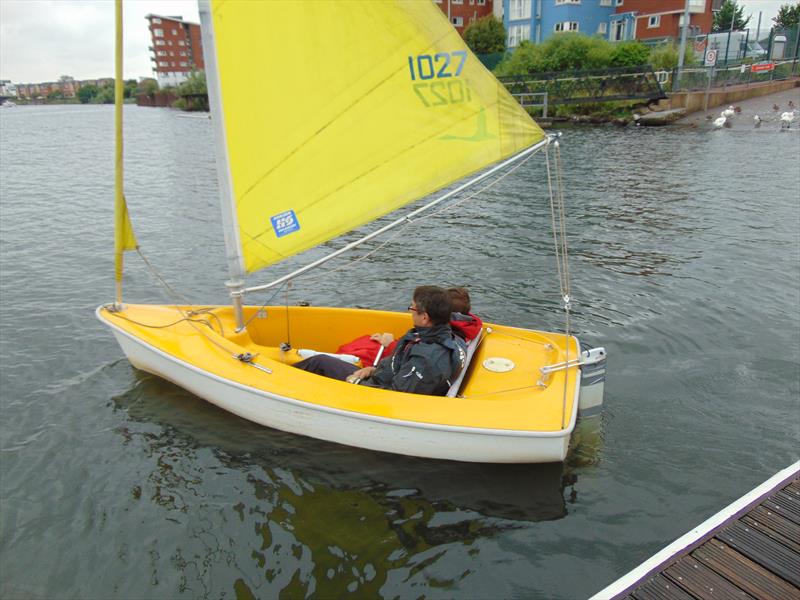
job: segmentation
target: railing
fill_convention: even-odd
[[[521,93],[511,93],[519,102],[523,107],[530,108],[542,108],[542,118],[548,118],[548,92],[523,92]],[[537,98],[541,98],[541,101],[536,101]]]
[[[527,98],[534,95],[546,94],[548,105],[578,104],[630,100],[641,100],[654,101],[667,97],[650,65],[645,66],[564,72],[531,73],[523,76],[503,77],[499,79],[516,98]]]
[[[767,61],[759,63],[734,65],[720,68],[714,67],[692,67],[684,68],[681,72],[680,77],[676,82],[677,69],[671,73],[670,81],[664,86],[675,91],[698,91],[707,89],[740,85],[748,86],[755,83],[788,79],[799,74],[797,59],[775,61]]]

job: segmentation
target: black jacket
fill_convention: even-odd
[[[466,357],[466,344],[460,337],[455,336],[450,326],[446,324],[427,328],[413,328],[400,339],[392,355],[380,361],[374,373],[367,379],[361,382],[362,385],[404,392],[434,395],[445,395],[454,379],[464,366]]]

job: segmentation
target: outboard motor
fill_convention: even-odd
[[[579,408],[578,416],[584,418],[599,415],[602,409],[606,368],[607,353],[603,347],[598,347],[581,351],[580,365],[581,375]]]

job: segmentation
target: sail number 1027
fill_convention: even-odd
[[[436,78],[443,78],[458,77],[461,73],[467,58],[467,51],[463,51],[444,52],[440,52],[433,55],[428,55],[408,56],[408,63],[411,80],[428,80]]]

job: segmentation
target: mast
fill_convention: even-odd
[[[132,250],[137,248],[137,242],[129,218],[123,188],[123,95],[124,90],[123,67],[122,0],[116,0],[115,5],[116,33],[115,56],[115,270],[116,292],[116,305],[121,307],[122,297],[123,256],[126,250]]]
[[[123,132],[122,128],[123,122],[123,100],[124,84],[123,80],[122,33],[122,0],[116,0],[115,5],[115,135],[115,265],[116,303],[121,306],[122,300],[123,253],[119,247],[118,237],[120,228],[120,206],[124,203],[123,190]]]
[[[239,236],[236,207],[230,170],[222,103],[220,79],[217,64],[215,40],[210,0],[198,0],[207,88],[215,135],[216,164],[220,195],[222,219],[229,275],[230,279],[226,283],[231,297],[235,315],[237,330],[244,327],[242,305],[245,271]]]

